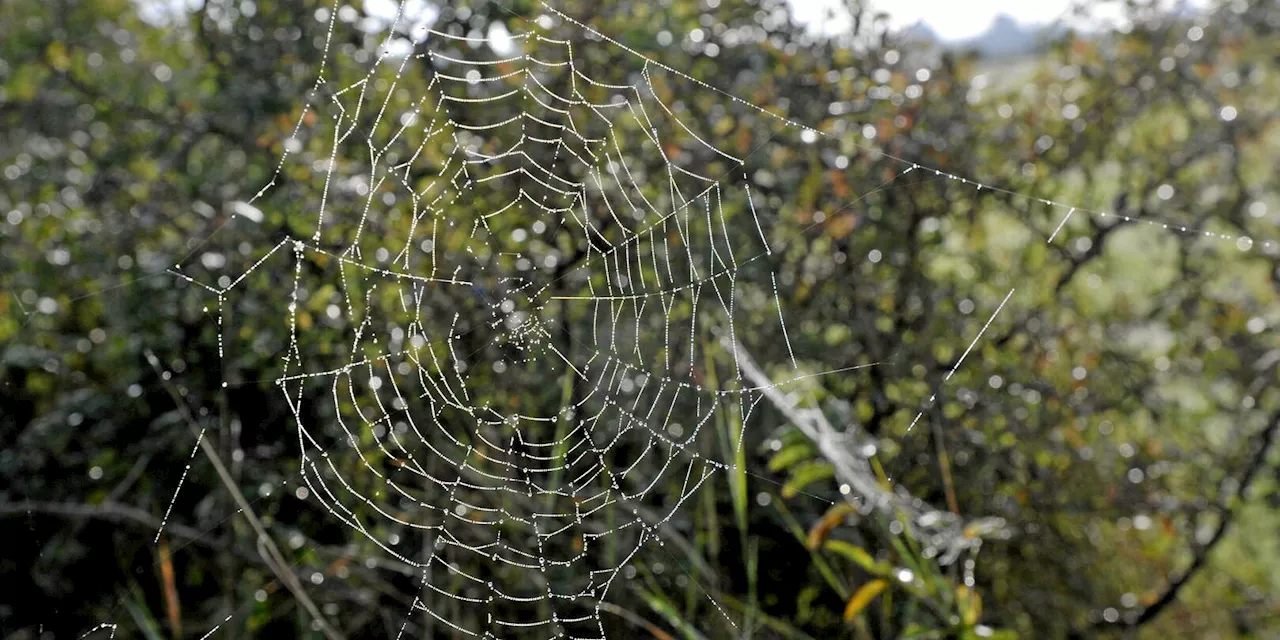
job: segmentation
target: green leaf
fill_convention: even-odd
[[[811,444],[806,441],[785,447],[775,454],[768,462],[768,470],[775,472],[782,471],[800,462],[813,457],[815,452]]]
[[[783,486],[781,493],[786,498],[790,498],[801,492],[806,487],[814,483],[834,477],[834,468],[827,462],[806,462],[796,467],[792,473],[791,479]]]

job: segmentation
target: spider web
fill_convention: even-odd
[[[770,214],[752,188],[751,155],[761,148],[721,143],[679,105],[681,91],[718,91],[739,120],[812,143],[826,134],[771,113],[651,59],[547,6],[547,11],[584,33],[583,41],[551,38],[547,16],[531,31],[510,36],[514,55],[497,55],[498,43],[417,27],[409,50],[390,37],[360,78],[339,81],[329,63],[337,11],[332,12],[324,64],[272,179],[240,213],[259,216],[253,204],[278,189],[297,195],[310,220],[291,220],[292,233],[237,277],[212,286],[174,270],[217,296],[219,302],[272,259],[291,257],[293,270],[287,305],[288,342],[278,383],[296,422],[304,491],[340,522],[416,573],[420,589],[411,607],[461,637],[604,637],[600,606],[641,548],[664,544],[660,530],[715,472],[735,465],[703,455],[695,443],[724,423],[736,431],[735,446],[762,401],[786,403],[774,389],[797,380],[875,363],[863,362],[809,375],[797,366],[773,267]],[[796,377],[781,384],[744,377],[743,337],[783,344]],[[639,67],[587,70],[574,51],[586,43],[626,53]],[[891,156],[902,165],[880,188],[915,172],[984,189],[999,189]],[[1148,219],[1117,218],[1252,246],[1253,241]],[[319,303],[346,339],[334,345],[307,309]],[[1065,213],[1047,241],[1052,242],[1074,214],[1109,215],[1034,198]],[[430,77],[425,93],[410,96],[400,85],[410,76]],[[746,285],[772,295],[744,311]],[[1012,288],[965,351],[966,356],[1014,293]]]
[[[285,239],[240,277],[215,291],[220,299],[276,254],[292,254],[295,270],[288,308],[289,344],[278,381],[296,419],[306,494],[395,559],[420,571],[422,591],[413,606],[460,635],[483,637],[603,637],[599,605],[640,547],[663,541],[658,531],[716,470],[728,467],[691,446],[723,412],[741,430],[763,396],[740,377],[713,386],[706,378],[741,333],[736,305],[740,278],[773,280],[765,260],[771,253],[741,158],[708,143],[665,102],[646,64],[630,85],[598,79],[575,64],[573,44],[535,32],[514,35],[521,54],[504,58],[465,58],[475,40],[427,30],[435,46],[398,58],[385,50],[363,78],[339,86],[321,76],[285,152],[322,140],[333,152],[312,164],[317,205],[311,237]],[[315,349],[298,307],[327,284],[349,331],[346,349]],[[408,74],[428,74],[427,93],[397,104],[397,83]],[[344,183],[336,177],[339,158],[363,155],[367,177]],[[772,320],[788,342],[780,306]]]

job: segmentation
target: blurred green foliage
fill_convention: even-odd
[[[1000,62],[920,50],[859,9],[855,36],[816,40],[776,2],[704,2],[563,4],[564,11],[661,63],[828,134],[818,141],[673,74],[655,74],[654,86],[704,138],[746,160],[756,204],[767,218],[777,290],[756,270],[740,281],[742,340],[776,379],[809,373],[869,362],[878,366],[804,379],[787,390],[843,424],[860,424],[880,484],[965,516],[1001,516],[1011,534],[944,565],[903,516],[849,508],[829,461],[780,415],[763,405],[742,431],[743,415],[724,409],[697,452],[737,466],[713,476],[662,530],[667,544],[636,556],[634,577],[613,586],[602,612],[609,637],[958,638],[1003,637],[1268,637],[1280,631],[1280,519],[1274,438],[1280,418],[1277,191],[1280,12],[1271,2],[1225,2],[1202,20],[1130,8],[1135,28],[1050,42],[1034,59]],[[170,273],[171,267],[209,284],[245,271],[283,237],[311,237],[321,185],[315,164],[280,162],[315,80],[328,34],[328,3],[209,1],[182,10],[149,3],[10,0],[0,5],[0,486],[0,629],[12,637],[77,636],[103,622],[119,624],[115,637],[199,637],[218,624],[230,636],[290,637],[316,633],[311,615],[264,561],[258,540],[189,427],[202,428],[330,626],[349,637],[449,634],[412,608],[422,580],[295,492],[300,462],[293,414],[274,383],[290,328],[282,308],[295,276],[287,260],[257,268],[226,302]],[[328,313],[338,291],[317,284],[300,306],[301,350],[322,360],[347,361],[356,313]],[[340,85],[363,77],[385,35],[360,3],[342,7],[327,69]],[[439,9],[432,28],[457,35],[527,31],[540,6],[502,0]],[[557,20],[548,29],[577,46],[579,68],[622,79],[641,70],[636,57]],[[512,394],[493,377],[492,400],[562,406],[573,384],[530,377]],[[676,131],[670,150],[712,176],[731,168]],[[368,169],[358,143],[335,157],[335,182],[357,179]],[[545,250],[582,259],[581,235],[567,225],[551,230]],[[399,77],[398,105],[430,94],[431,73]],[[953,367],[1011,287],[1018,291],[953,377]],[[707,357],[703,385],[731,384],[733,359]],[[261,221],[234,215],[281,167],[277,185],[255,202]],[[308,160],[327,158],[332,141],[313,136],[297,153]],[[469,308],[468,292],[439,289],[439,310]],[[336,191],[330,207],[349,216],[361,210],[360,196]],[[494,209],[497,195],[456,204],[473,216]],[[726,200],[736,225],[750,225],[745,200]],[[181,478],[185,477],[159,545],[152,540]],[[448,257],[468,242],[457,232],[433,248]],[[787,318],[791,346],[774,323],[774,295]],[[992,188],[903,165],[903,157]],[[581,321],[581,307],[559,305],[565,327]],[[671,476],[658,495],[679,497],[681,477]],[[366,492],[379,483],[347,461]],[[459,55],[485,58],[491,52],[459,44]],[[370,296],[366,313],[396,303]],[[1067,211],[1045,199],[1079,207],[1054,235]],[[320,259],[312,278],[339,268]],[[393,234],[408,218],[375,229]],[[591,285],[567,281],[565,295]]]

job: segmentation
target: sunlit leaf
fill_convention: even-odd
[[[851,621],[882,592],[890,585],[886,579],[875,579],[861,586],[849,599],[844,610],[843,617],[846,621]]]

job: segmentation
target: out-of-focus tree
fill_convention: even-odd
[[[764,405],[743,435],[739,471],[717,474],[664,530],[677,550],[638,556],[635,579],[614,586],[604,610],[614,636],[799,637],[854,633],[861,637],[1089,637],[1137,630],[1147,635],[1249,637],[1277,629],[1275,425],[1280,424],[1277,270],[1278,10],[1271,2],[1224,2],[1203,19],[1130,8],[1136,24],[1120,32],[1068,35],[1018,65],[917,49],[857,5],[851,35],[827,39],[792,21],[784,2],[703,2],[565,4],[565,12],[655,60],[827,134],[816,141],[679,76],[659,74],[654,86],[704,135],[747,159],[757,205],[768,214],[779,286],[744,280],[738,293],[750,356],[777,381],[792,377],[788,348],[807,374],[858,363],[877,366],[809,379],[787,389],[858,439],[850,447],[886,492],[904,492],[959,519],[1002,518],[1004,534],[946,561],[906,516],[851,506],[830,456],[775,407]],[[0,538],[0,629],[24,638],[43,628],[68,637],[109,621],[124,635],[197,637],[221,622],[234,635],[304,635],[323,618],[329,635],[445,634],[413,609],[421,577],[382,557],[314,502],[292,498],[299,464],[292,413],[272,381],[288,328],[279,311],[295,274],[282,264],[255,270],[226,306],[168,271],[178,263],[216,280],[244,271],[279,238],[310,234],[319,195],[314,169],[288,164],[251,225],[235,210],[273,177],[321,63],[331,17],[339,20],[329,71],[337,78],[361,78],[386,37],[386,6],[210,0],[187,7],[107,0],[89,3],[12,0],[0,6],[0,359]],[[524,31],[544,13],[536,3],[497,1],[426,9],[433,29],[458,36]],[[640,71],[636,57],[549,16],[546,29],[580,48],[579,69],[623,76]],[[341,354],[350,318],[325,316],[331,291],[310,291],[305,349]],[[359,145],[334,156],[337,183],[361,177]],[[402,79],[400,101],[431,93],[430,72]],[[308,161],[328,160],[332,141],[311,138],[297,153]],[[237,490],[287,562],[264,550]],[[710,459],[730,458],[736,447],[712,438],[700,445]],[[219,321],[246,347],[220,358]],[[960,359],[1011,289],[1017,290],[962,364]],[[569,228],[550,247],[585,259]],[[775,294],[791,328],[789,347],[775,324]],[[727,381],[734,363],[724,360],[699,373]],[[335,190],[334,208],[358,208],[361,198]],[[485,59],[493,52],[460,44],[457,55]],[[700,153],[683,133],[672,153]]]

